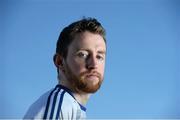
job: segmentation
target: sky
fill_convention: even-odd
[[[97,18],[102,24],[106,30],[107,48],[107,52],[105,74],[105,78],[100,90],[91,96],[86,106],[87,110],[87,118],[91,118],[102,119],[106,118],[111,119],[122,119],[127,118],[131,119],[138,118],[148,119],[159,118],[169,118],[174,119],[180,118],[180,33],[180,1],[176,0],[85,0],[20,0],[1,0],[0,3],[0,89],[0,118],[22,118],[31,104],[47,91],[55,87],[57,83],[57,76],[56,69],[53,63],[53,56],[55,52],[55,47],[59,34],[64,27],[75,21],[80,19],[84,16]]]

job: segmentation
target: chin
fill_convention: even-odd
[[[93,93],[97,92],[100,88],[101,85],[98,83],[94,85],[88,85],[81,90],[84,92],[89,93]]]

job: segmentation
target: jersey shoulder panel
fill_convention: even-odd
[[[61,85],[57,85],[55,88],[47,92],[41,96],[38,100],[33,103],[26,114],[25,113],[24,119],[62,119],[60,120],[67,119],[74,119],[78,120],[86,118],[86,116],[85,107],[84,107],[80,104],[77,101],[74,97],[71,91],[67,88]]]
[[[84,109],[82,109],[82,105],[80,105],[72,95],[67,92],[66,92],[64,96],[64,98],[61,109],[62,109],[60,113],[60,119],[68,119],[81,120],[86,118],[86,113]]]

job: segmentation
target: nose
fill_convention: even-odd
[[[91,55],[87,61],[87,65],[86,63],[88,69],[96,69],[98,65],[98,62],[96,56],[92,55],[92,57]]]

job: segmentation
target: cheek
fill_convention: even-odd
[[[79,74],[84,71],[84,67],[85,69],[84,64],[84,63],[81,62],[77,60],[72,60],[72,59],[68,61],[69,66],[74,73]]]
[[[99,71],[103,77],[104,73],[105,66],[106,65],[103,64],[99,65]]]

